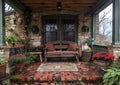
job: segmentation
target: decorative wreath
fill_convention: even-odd
[[[89,32],[89,27],[85,25],[83,27],[82,25],[82,29],[81,27],[82,32]]]
[[[37,25],[33,25],[31,29],[32,33],[37,34],[39,33],[39,29]]]

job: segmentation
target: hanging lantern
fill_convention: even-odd
[[[84,32],[89,32],[89,27],[84,25],[83,27],[82,25],[81,31]]]

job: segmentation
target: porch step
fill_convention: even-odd
[[[92,85],[102,85],[102,78],[104,74],[104,73],[101,69],[101,68],[97,66],[92,63],[88,62],[83,62],[79,63],[76,63],[77,66],[79,71],[75,71],[75,72],[73,71],[69,72],[70,71],[61,72],[63,71],[59,72],[50,71],[52,72],[47,71],[41,72],[43,71],[39,71],[37,72],[36,70],[40,64],[41,63],[35,64],[33,64],[24,68],[25,69],[20,71],[22,72],[18,72],[19,74],[19,76],[16,76],[12,78],[11,76],[11,79],[12,85],[17,84],[22,85],[26,84],[24,85],[85,85],[83,84],[79,84],[81,83],[85,83]],[[21,75],[22,74],[24,75]]]

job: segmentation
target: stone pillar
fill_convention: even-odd
[[[5,2],[4,4],[5,1],[4,0],[0,0],[0,45],[4,45],[5,44],[5,40],[4,35],[5,37],[5,22],[3,21],[5,21],[4,17],[5,11]]]

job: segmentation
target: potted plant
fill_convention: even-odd
[[[6,66],[7,60],[3,57],[5,56],[1,56],[0,54],[0,78],[5,76],[6,74]]]
[[[11,62],[17,67],[23,67],[25,65],[26,57],[23,53],[19,53],[14,55],[13,55],[11,59]]]
[[[90,47],[95,44],[95,43],[94,39],[90,38],[92,39],[87,39],[87,45]]]
[[[18,42],[17,36],[14,34],[13,35],[7,36],[5,38],[6,42],[11,46],[16,45]]]
[[[97,52],[99,53],[95,53],[92,57],[94,63],[102,66],[107,66],[111,64],[112,63],[113,63],[115,57],[112,53],[104,52]]]

